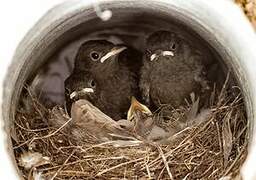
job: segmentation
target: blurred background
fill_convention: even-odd
[[[255,29],[256,29],[256,0],[236,0],[235,2],[241,7],[251,22]]]

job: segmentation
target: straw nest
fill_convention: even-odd
[[[49,120],[54,112],[50,109],[46,109],[43,105],[38,102],[36,97],[32,95],[31,91],[27,91],[26,101],[29,101],[30,106],[21,106],[16,114],[15,129],[16,136],[13,139],[13,147],[15,154],[22,176],[26,179],[215,179],[224,177],[228,179],[239,175],[239,169],[245,159],[248,139],[247,135],[248,124],[245,113],[243,102],[239,88],[234,86],[228,86],[227,80],[221,89],[213,88],[209,101],[210,116],[199,124],[187,127],[169,138],[167,143],[163,144],[152,142],[137,141],[141,142],[135,145],[117,146],[110,142],[98,143],[89,143],[77,141],[64,129],[69,124],[70,119],[58,127],[49,124]],[[169,118],[173,120],[161,122],[166,126],[170,126],[174,123],[179,123],[179,119],[191,109],[191,105],[189,104],[178,109],[170,109],[170,111],[179,115]],[[155,113],[161,117],[161,111]]]

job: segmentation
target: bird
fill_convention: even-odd
[[[189,108],[184,113],[184,115],[180,114],[181,119],[185,114],[185,120],[177,122],[169,122],[170,124],[168,125],[164,123],[164,117],[158,117],[158,113],[152,113],[150,109],[145,105],[141,103],[134,97],[132,96],[131,105],[128,111],[127,118],[127,122],[123,121],[118,124],[123,125],[122,127],[127,130],[148,141],[163,143],[168,143],[169,140],[175,138],[178,133],[188,127],[194,127],[209,120],[212,114],[211,109],[204,109],[199,112],[198,108],[199,102],[199,97],[196,101],[192,96],[192,103]],[[131,121],[133,123],[127,123]]]
[[[132,97],[131,101],[131,105],[128,111],[127,115],[127,119],[128,121],[133,123],[132,126],[126,126],[126,130],[127,129],[144,139],[148,141],[158,141],[166,138],[169,137],[170,133],[163,128],[158,125],[156,120],[156,116],[154,116],[154,115],[147,106],[141,103],[134,97]]]
[[[146,48],[144,52],[140,74],[140,80],[139,85],[142,96],[143,102],[149,107],[159,108],[163,104],[167,104],[176,108],[185,103],[185,99],[193,92],[195,93],[209,89],[208,82],[205,76],[205,69],[201,52],[196,49],[184,38],[179,33],[165,30],[160,30],[149,35],[146,40]]]
[[[116,45],[109,41],[105,40],[90,40],[82,44],[79,49],[75,58],[74,71],[85,70],[93,72],[98,76],[102,77],[106,77],[113,76],[115,72],[122,73],[127,75],[127,71],[129,70],[131,74],[138,74],[139,72],[142,61],[142,53],[134,48],[127,45],[120,44]]]
[[[131,140],[133,139],[126,130],[122,128],[119,124],[108,116],[106,115],[96,107],[94,106],[88,101],[84,99],[80,99],[72,104],[71,113],[71,117],[74,123],[73,130],[72,134],[77,138],[80,137],[80,139],[87,139],[87,142],[90,138],[92,142],[93,141],[97,141],[101,142],[108,141],[116,139]]]
[[[56,106],[51,110],[50,115],[49,122],[51,126],[57,129],[61,128],[61,130],[63,133],[68,135],[70,140],[75,141],[75,143],[81,144],[81,145],[90,143],[91,144],[96,144],[106,142],[115,146],[132,146],[140,143],[130,132],[123,128],[119,122],[114,120],[105,114],[87,100],[85,99],[79,99],[72,104],[70,117],[66,114],[61,106]]]
[[[79,49],[76,57],[73,71],[69,77],[65,81],[66,94],[67,109],[70,109],[72,101],[80,99],[88,99],[91,103],[113,119],[117,121],[121,119],[126,118],[132,96],[139,96],[139,79],[138,81],[139,73],[139,69],[141,65],[142,57],[142,53],[130,47],[122,45],[117,45],[105,40],[93,40],[83,43]],[[91,88],[85,95],[81,95],[81,90],[85,88]]]
[[[71,110],[72,104],[76,101],[80,99],[86,99],[91,101],[91,100],[95,98],[96,84],[95,80],[90,72],[83,71],[79,71],[81,72],[73,73],[66,79],[64,83],[65,89],[65,108],[66,110],[69,115],[71,114]]]

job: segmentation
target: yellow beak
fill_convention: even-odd
[[[131,101],[131,105],[128,111],[127,118],[127,120],[132,121],[132,120],[134,117],[135,112],[138,111],[139,111],[145,114],[152,115],[152,113],[147,106],[146,106],[142,104],[134,97],[132,97]]]

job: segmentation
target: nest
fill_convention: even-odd
[[[227,80],[221,89],[213,88],[209,101],[211,115],[205,120],[195,125],[186,127],[169,138],[167,143],[143,142],[135,145],[123,146],[116,146],[109,142],[99,143],[87,143],[74,140],[65,129],[70,120],[58,127],[50,125],[48,120],[51,118],[54,111],[45,108],[29,90],[27,96],[21,97],[30,100],[29,106],[21,106],[16,114],[15,129],[16,136],[13,139],[13,147],[17,162],[21,171],[22,176],[26,179],[217,179],[223,177],[232,178],[239,175],[239,170],[246,157],[248,141],[248,124],[240,91],[238,87],[227,87]],[[171,113],[176,115],[171,117],[173,123],[179,123],[179,119],[192,107],[189,105],[177,109],[169,108]],[[162,122],[165,126],[172,125],[170,122]],[[161,110],[155,113],[161,116]]]

